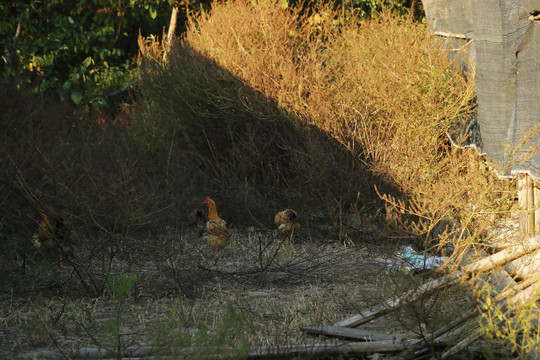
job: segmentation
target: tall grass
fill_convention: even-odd
[[[257,202],[251,212],[264,207],[267,214],[283,204],[293,204],[305,211],[332,211],[336,204],[335,200],[354,199],[358,192],[354,184],[358,182],[374,183],[373,177],[358,160],[336,141],[331,139],[321,130],[307,121],[305,112],[296,111],[292,106],[299,97],[310,91],[309,80],[299,60],[312,44],[300,38],[300,19],[308,20],[296,10],[290,10],[279,4],[264,2],[255,6],[248,3],[215,3],[212,12],[190,20],[190,31],[169,55],[167,63],[162,64],[158,44],[140,42],[145,58],[141,90],[147,106],[139,123],[149,143],[163,147],[155,151],[163,153],[172,149],[169,165],[175,167],[179,154],[188,154],[206,174],[202,182],[208,191],[218,192],[222,199],[239,199],[234,193],[244,193],[247,202]],[[373,197],[373,185],[360,192],[362,196]],[[312,35],[321,38],[320,30]],[[321,42],[318,51],[323,51]],[[172,169],[169,174],[178,172]]]
[[[446,51],[426,30],[424,26],[406,18],[396,17],[386,11],[373,21],[362,22],[353,16],[345,25],[339,13],[328,7],[314,9],[309,19],[294,9],[284,9],[278,2],[260,1],[254,6],[245,0],[232,3],[214,4],[212,13],[204,13],[200,18],[191,19],[190,30],[184,39],[183,46],[189,46],[211,59],[233,75],[274,101],[291,115],[305,123],[315,125],[337,139],[351,150],[369,161],[398,181],[404,171],[427,171],[405,167],[397,169],[388,162],[401,163],[409,158],[431,163],[451,126],[463,120],[474,94],[474,85],[452,68]]]
[[[252,160],[259,170],[278,164],[279,153],[286,149],[298,149],[298,140],[313,128],[337,142],[354,158],[355,168],[342,168],[318,161],[325,156],[311,156],[322,143],[287,154],[288,165],[279,165],[280,172],[271,171],[275,182],[297,176],[297,168],[312,173],[324,172],[328,165],[335,176],[360,181],[353,184],[354,190],[347,192],[345,203],[353,202],[355,192],[364,193],[375,184],[350,177],[350,172],[368,172],[377,179],[380,194],[388,203],[389,209],[403,218],[402,224],[426,240],[442,219],[465,220],[464,227],[471,226],[470,208],[473,203],[476,211],[483,212],[509,202],[505,188],[481,165],[474,171],[483,161],[451,147],[447,135],[464,124],[473,112],[474,83],[472,74],[464,74],[452,64],[448,50],[420,24],[407,17],[399,17],[386,10],[369,22],[351,15],[346,22],[340,12],[324,5],[304,11],[288,7],[283,2],[238,0],[233,2],[215,2],[210,10],[190,19],[187,33],[177,44],[174,54],[163,67],[151,53],[151,47],[143,46],[146,62],[143,91],[152,104],[152,113],[164,117],[167,126],[183,126],[191,144],[198,140],[203,149],[206,140],[190,131],[196,128],[205,136],[218,126],[228,135],[228,144],[221,143],[218,151],[238,152],[236,172],[239,163]],[[327,176],[317,189],[331,186],[332,176]],[[198,114],[193,124],[183,115],[189,113]],[[273,124],[280,122],[290,124],[278,130]],[[486,183],[498,185],[486,194]],[[175,103],[176,119],[168,115]],[[267,151],[275,151],[272,159]],[[263,178],[270,173],[262,171]]]

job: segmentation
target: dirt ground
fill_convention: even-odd
[[[291,243],[272,229],[233,229],[233,244],[224,250],[221,260],[215,261],[205,238],[198,235],[196,230],[183,223],[173,227],[166,227],[160,235],[149,234],[120,239],[105,235],[85,240],[77,261],[64,269],[29,247],[25,256],[10,254],[4,265],[0,285],[0,358],[57,358],[70,359],[80,355],[81,349],[106,350],[150,346],[161,349],[193,347],[212,349],[216,346],[241,345],[249,347],[331,342],[338,340],[305,334],[299,329],[304,326],[331,325],[424,282],[437,274],[428,272],[412,274],[390,268],[382,259],[391,259],[397,248],[397,242],[375,240],[367,234],[348,242],[329,232],[303,228]],[[363,325],[363,329],[414,338],[429,336],[430,332],[453,317],[468,304],[467,296],[457,288],[439,293],[436,297]]]

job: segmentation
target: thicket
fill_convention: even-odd
[[[162,144],[173,144],[179,148],[190,146],[212,159],[216,179],[233,176],[255,184],[271,180],[264,188],[277,188],[278,184],[287,184],[309,190],[318,200],[328,208],[340,204],[353,203],[354,195],[368,195],[373,187],[369,182],[353,179],[360,174],[375,178],[382,196],[388,201],[389,216],[400,219],[402,225],[425,239],[432,238],[433,229],[444,219],[461,222],[465,233],[483,230],[486,224],[473,228],[470,204],[483,213],[494,206],[508,205],[508,195],[501,188],[485,190],[487,183],[503,184],[492,179],[484,166],[471,166],[477,161],[466,152],[451,147],[447,135],[464,124],[473,111],[474,85],[471,74],[463,75],[454,67],[444,46],[430,35],[424,25],[385,11],[372,21],[362,22],[357,17],[347,21],[330,7],[313,8],[309,13],[275,3],[262,1],[255,6],[240,1],[233,4],[214,4],[212,10],[190,20],[189,29],[166,63],[162,64],[158,44],[141,45],[144,55],[141,91],[148,107],[146,118],[153,117],[151,136]],[[339,167],[346,163],[333,161],[319,143],[309,147],[314,140],[313,132],[332,139],[351,161],[351,167]],[[298,175],[305,173],[325,180],[318,183]]]

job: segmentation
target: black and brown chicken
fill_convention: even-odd
[[[275,214],[274,219],[275,224],[280,232],[285,236],[291,240],[295,232],[300,229],[299,219],[297,214],[294,210],[290,209],[287,209],[280,211]]]
[[[50,256],[58,257],[60,267],[65,268],[63,260],[67,258],[70,262],[74,259],[77,249],[81,244],[75,228],[74,220],[72,216],[66,216],[55,218],[50,220],[48,216],[42,212],[39,212],[39,226],[32,238],[32,242],[37,249]]]
[[[197,236],[201,237],[203,236],[206,225],[206,217],[202,210],[198,209],[194,209],[188,216],[187,220],[189,226],[194,228],[194,231]]]

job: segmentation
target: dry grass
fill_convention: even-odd
[[[173,351],[193,346],[200,347],[200,356],[216,351],[216,347],[228,345],[241,346],[285,345],[313,342],[334,341],[308,337],[300,332],[300,327],[334,323],[383,300],[394,287],[391,278],[402,286],[413,278],[393,273],[379,276],[387,270],[375,260],[386,255],[376,249],[339,246],[318,239],[280,246],[281,238],[277,233],[234,232],[234,244],[226,249],[220,262],[215,265],[212,252],[205,240],[180,230],[171,229],[167,234],[142,240],[133,245],[130,252],[123,252],[116,257],[109,276],[114,279],[131,273],[136,279],[136,284],[126,297],[125,309],[119,328],[122,350],[131,346],[155,345],[156,350]],[[4,292],[1,298],[0,322],[7,331],[0,336],[1,354],[50,350],[70,358],[82,347],[112,349],[117,345],[107,325],[116,318],[117,306],[110,290],[90,298],[80,288],[80,281],[69,268],[54,277],[40,275],[55,268],[33,268],[23,276],[18,276],[20,291]],[[406,313],[398,319],[387,317],[366,325],[367,329],[418,337],[419,330],[413,313]],[[460,294],[448,292],[437,301],[449,317],[456,309],[450,303],[463,303],[459,298]],[[92,275],[100,272],[101,263],[85,252],[85,266]],[[252,252],[269,244],[261,257],[274,259],[262,269]],[[28,298],[19,292],[32,288]],[[225,338],[219,341],[224,330]]]

